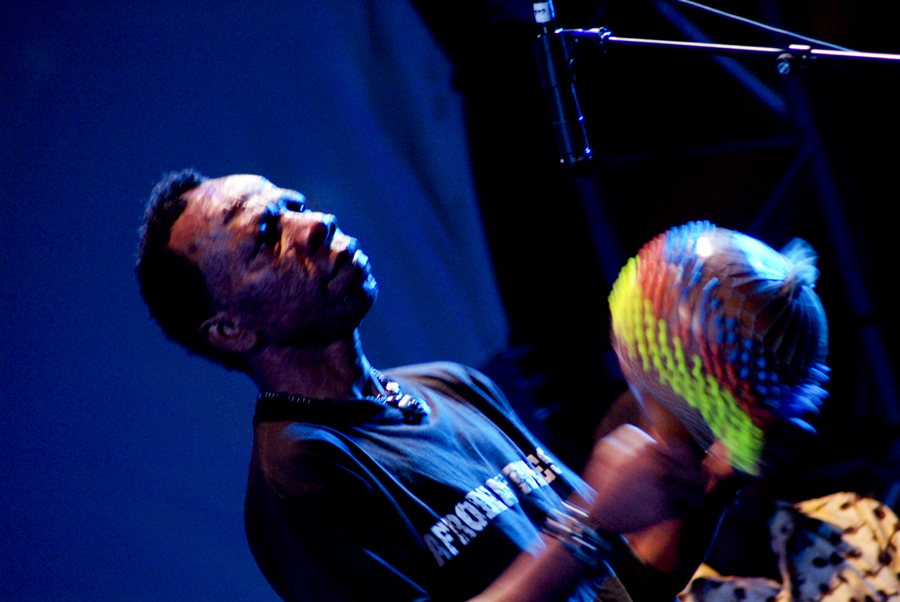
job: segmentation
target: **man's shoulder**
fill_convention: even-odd
[[[398,379],[412,381],[416,384],[448,394],[477,404],[484,401],[505,412],[511,412],[512,408],[504,394],[490,378],[481,372],[471,367],[456,363],[443,361],[418,364],[393,368],[385,372],[391,376]]]
[[[269,473],[269,477],[278,480],[286,475],[294,476],[301,467],[311,468],[347,463],[345,459],[353,456],[352,445],[348,442],[348,438],[335,429],[321,424],[295,422],[288,424],[281,422],[260,423],[255,433],[253,460],[262,462]]]
[[[445,380],[449,382],[466,382],[474,376],[486,379],[488,378],[473,368],[458,363],[446,361],[436,361],[389,368],[385,372],[394,376],[413,380],[432,379]]]

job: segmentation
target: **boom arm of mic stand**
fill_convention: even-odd
[[[597,45],[605,51],[615,47],[653,49],[691,52],[736,57],[774,60],[778,73],[785,75],[792,73],[798,68],[827,66],[861,68],[900,68],[900,55],[812,48],[806,45],[791,45],[786,48],[763,47],[627,38],[615,37],[606,27],[596,29],[562,29],[556,31],[567,44],[573,46],[585,43]]]

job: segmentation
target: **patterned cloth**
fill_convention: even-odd
[[[783,503],[770,523],[773,550],[778,557],[782,583],[763,578],[743,577],[723,577],[707,566],[702,566],[679,598],[681,602],[900,602],[900,527],[897,516],[888,508],[877,501],[851,493],[838,493],[792,505]]]

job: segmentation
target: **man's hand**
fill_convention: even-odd
[[[631,533],[670,518],[678,517],[703,504],[706,481],[702,470],[703,452],[695,446],[679,442],[659,442],[635,426],[624,424],[596,443],[583,477],[596,491],[597,495],[589,510],[591,519],[600,527],[616,533]]]

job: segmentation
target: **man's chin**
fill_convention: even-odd
[[[378,291],[374,279],[371,280],[373,287],[362,290],[351,298],[346,298],[322,314],[315,317],[306,315],[303,324],[291,329],[292,333],[285,333],[285,343],[298,346],[317,345],[326,345],[332,342],[352,336],[374,304]]]

